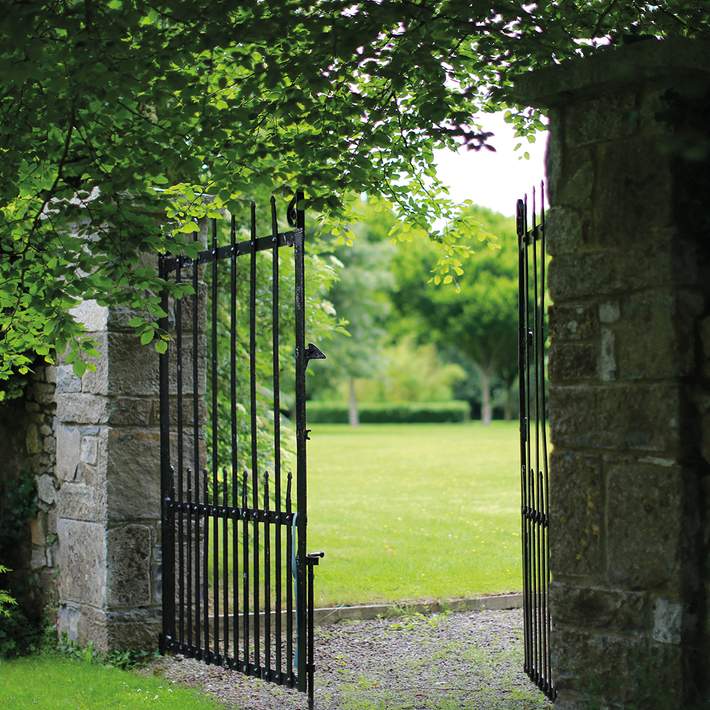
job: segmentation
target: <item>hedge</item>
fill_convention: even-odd
[[[469,419],[470,408],[468,402],[455,400],[440,402],[362,403],[358,408],[360,423],[426,423],[463,422]],[[348,423],[349,419],[347,403],[312,401],[307,404],[308,421],[312,423]]]

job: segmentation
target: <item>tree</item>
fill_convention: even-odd
[[[80,299],[95,298],[104,305],[119,303],[142,309],[134,327],[144,340],[164,349],[166,335],[157,328],[161,282],[139,257],[143,252],[191,253],[192,218],[252,195],[259,187],[286,193],[300,183],[316,211],[338,214],[350,192],[386,195],[411,222],[423,226],[452,215],[454,209],[434,177],[434,148],[464,145],[478,149],[491,138],[477,128],[476,115],[511,105],[509,89],[516,74],[570,57],[600,51],[629,34],[709,36],[710,18],[694,0],[657,3],[598,0],[528,4],[507,0],[483,4],[462,0],[359,2],[342,0],[27,0],[7,3],[0,18],[0,99],[2,162],[0,177],[0,381],[7,383],[29,370],[36,355],[52,360],[59,351],[80,370],[92,350],[70,310]],[[445,275],[455,274],[467,252],[460,230],[448,227],[438,237],[450,246],[439,269]],[[510,109],[510,118],[523,133],[541,125],[535,111]],[[201,199],[205,191],[217,195],[210,208]]]
[[[437,247],[420,239],[399,252],[394,262],[396,287],[393,293],[394,304],[401,313],[415,313],[443,350],[457,350],[474,366],[478,374],[482,401],[482,422],[487,425],[492,419],[492,385],[495,377],[502,378],[508,388],[512,386],[511,373],[515,373],[517,346],[517,245],[513,220],[481,207],[468,207],[463,220],[471,231],[471,238],[479,243],[462,262],[457,275],[440,276],[436,271]],[[443,281],[448,281],[456,288],[446,288]],[[422,286],[428,275],[430,282],[426,288]]]
[[[392,284],[390,269],[393,247],[387,237],[396,220],[389,206],[378,200],[359,200],[350,212],[354,236],[351,245],[343,244],[332,254],[343,267],[329,295],[340,321],[338,332],[329,345],[329,359],[324,371],[329,380],[346,379],[348,389],[349,421],[352,426],[359,425],[358,406],[355,379],[375,376],[381,369],[386,319],[390,307],[388,292]]]

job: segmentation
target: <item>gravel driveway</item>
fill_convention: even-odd
[[[467,710],[552,708],[522,672],[522,612],[517,610],[437,614],[428,617],[418,614],[389,619],[338,623],[316,628],[316,707],[320,710]],[[189,659],[174,657],[157,660],[154,670],[170,680],[198,687],[231,708],[243,710],[302,710],[307,705],[300,693]]]

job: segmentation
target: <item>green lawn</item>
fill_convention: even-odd
[[[173,710],[177,708],[189,708],[193,710],[206,710],[222,707],[215,702],[194,690],[176,687],[161,678],[143,676],[136,673],[53,655],[39,655],[8,661],[0,661],[0,707],[7,710],[35,708],[43,710],[94,710],[100,709],[123,710],[136,710],[144,708]]]
[[[318,606],[370,602],[453,597],[520,590],[520,523],[518,423],[497,421],[487,428],[479,424],[362,425],[356,429],[343,425],[314,425],[309,448],[309,549],[323,549],[327,555],[317,570],[316,593]]]

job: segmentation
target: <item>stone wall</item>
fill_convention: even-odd
[[[546,230],[549,254],[550,313],[551,518],[550,522],[553,671],[562,708],[634,707],[643,708],[699,707],[710,694],[710,623],[707,606],[710,595],[710,231],[710,86],[709,45],[700,43],[648,41],[612,50],[593,58],[522,77],[517,88],[521,101],[547,109],[550,119],[547,173],[550,205]]]

